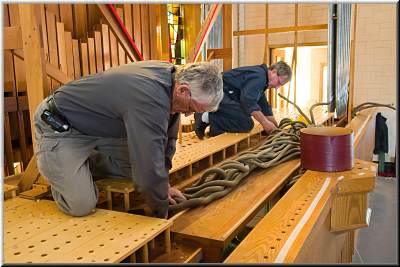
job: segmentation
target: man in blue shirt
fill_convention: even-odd
[[[274,117],[272,110],[266,99],[265,90],[272,88],[277,89],[290,81],[292,75],[292,71],[289,65],[283,61],[279,61],[268,68],[265,64],[235,68],[223,74],[223,85],[224,97],[216,112],[195,113],[195,133],[200,139],[204,139],[205,129],[210,124],[210,129],[209,136],[215,136],[227,132],[248,132],[253,128],[254,124],[251,115],[262,125],[266,133],[269,133],[278,126],[277,122]]]

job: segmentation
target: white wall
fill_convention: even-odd
[[[397,77],[397,58],[396,45],[397,47],[396,34],[397,27],[396,18],[396,4],[358,4],[357,22],[356,29],[356,40],[355,47],[356,51],[355,58],[355,73],[354,104],[355,106],[365,102],[376,102],[384,104],[392,104],[396,105],[397,99],[396,89]],[[387,123],[389,131],[389,161],[395,155],[396,133],[396,112],[382,107],[381,111],[383,116],[387,118]]]

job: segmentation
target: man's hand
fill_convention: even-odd
[[[169,203],[170,205],[174,205],[183,201],[187,199],[186,198],[178,189],[171,187],[169,187],[168,193],[168,197]]]
[[[268,122],[263,124],[263,127],[266,133],[268,134],[272,132],[273,130],[277,128],[273,123],[268,121]]]
[[[277,128],[275,124],[268,119],[268,117],[264,116],[264,114],[260,111],[253,111],[251,114],[262,126],[266,133],[268,134],[273,130]]]

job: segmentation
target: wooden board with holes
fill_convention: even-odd
[[[58,210],[55,202],[46,200],[36,201],[23,200],[16,198],[5,201],[6,209],[4,215],[4,263],[51,263],[72,262],[76,263],[101,262],[105,263],[119,262],[131,255],[163,232],[169,232],[172,221],[100,209],[94,213],[84,217],[71,217]],[[9,205],[8,201],[13,201]]]
[[[375,179],[373,170],[360,172],[358,166],[364,167],[369,164],[357,159],[355,166],[351,171],[337,172],[325,172],[307,171],[265,216],[228,257],[224,262],[229,263],[335,263],[339,260],[347,233],[336,234],[330,232],[331,209],[333,197],[341,182],[347,190],[357,180],[370,185],[369,179]],[[354,186],[355,191],[359,190],[359,186]],[[368,179],[359,179],[364,176]],[[369,185],[368,190],[372,190]]]
[[[206,206],[189,210],[179,217],[174,223],[172,230],[176,238],[198,242],[203,245],[203,257],[206,262],[218,262],[222,260],[222,251],[239,231],[240,232],[244,227],[257,213],[267,202],[269,198],[278,192],[288,177],[298,169],[300,162],[296,159],[281,164],[269,170],[263,170],[254,172],[244,179],[237,188],[221,199],[214,201]]]

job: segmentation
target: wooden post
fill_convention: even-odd
[[[223,30],[222,28],[223,34],[223,49],[230,48],[232,52],[232,4],[223,4]],[[223,71],[226,71],[232,69],[232,53],[231,51],[230,56],[223,57]]]
[[[24,59],[26,70],[27,91],[31,125],[33,125],[33,117],[37,107],[44,98],[44,92],[48,91],[48,87],[45,66],[46,66],[45,61],[44,52],[40,44],[40,30],[35,19],[34,12],[32,4],[19,4],[19,9],[21,20],[21,27],[24,55]],[[34,127],[31,127],[32,135],[32,141],[35,147],[35,132]]]
[[[354,4],[354,14],[352,22],[352,31],[351,35],[352,35],[351,41],[350,54],[350,79],[349,98],[347,114],[347,121],[350,122],[352,118],[351,115],[353,107],[354,99],[354,80],[355,60],[355,51],[356,31],[357,10],[357,4]]]
[[[270,63],[269,45],[269,40],[268,31],[266,31],[265,34],[265,39],[264,56],[264,63],[269,65]],[[268,21],[269,19],[268,12],[269,14],[268,8],[268,4],[265,4],[265,28],[268,29],[269,25]]]
[[[294,63],[294,65],[292,60],[292,65],[293,63],[292,70],[293,74],[292,76],[294,79],[293,86],[294,84],[293,89],[294,97],[293,101],[296,105],[296,75],[297,57],[297,47],[298,31],[296,30],[294,34],[295,34],[294,39],[294,48],[293,53]],[[298,4],[295,4],[295,27],[299,26],[298,25]],[[287,101],[286,103],[287,107],[289,103]]]
[[[167,253],[171,252],[171,243],[170,228],[167,228],[165,231],[165,252]]]

